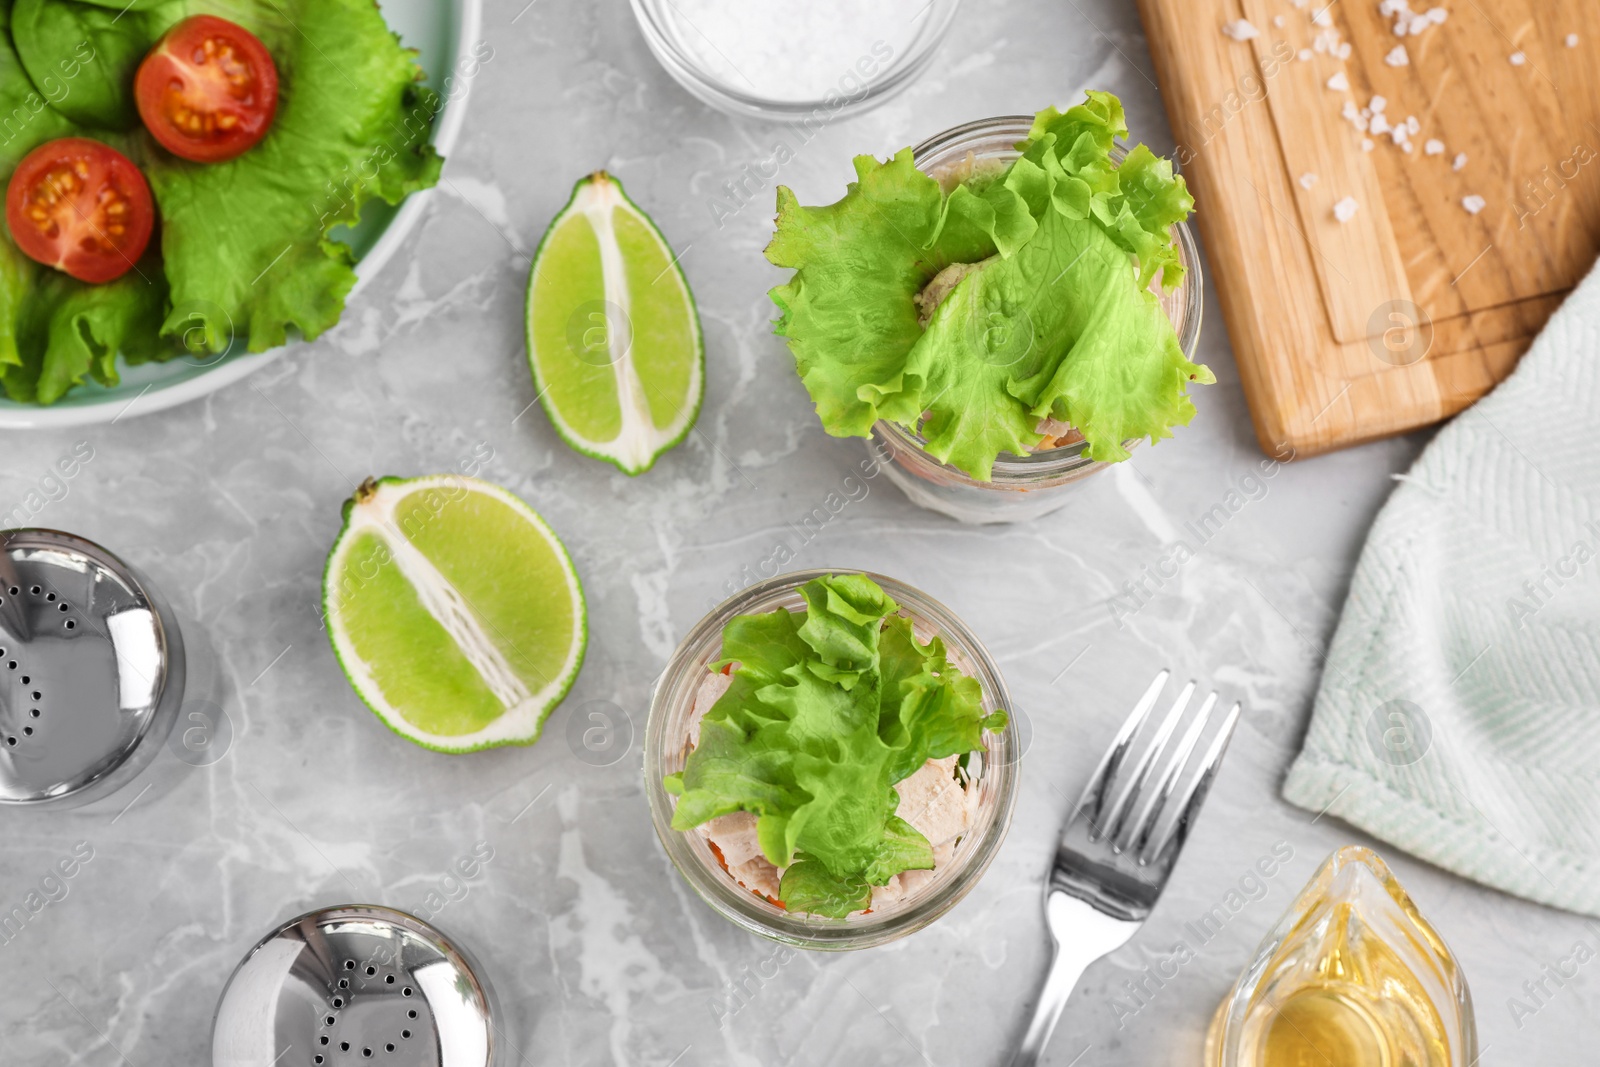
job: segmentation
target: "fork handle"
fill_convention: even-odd
[[[1057,944],[1050,970],[1020,1045],[1010,1061],[1009,1067],[1033,1067],[1038,1063],[1072,991],[1086,968],[1102,954],[1097,952],[1069,949]]]
[[[1102,911],[1089,902],[1058,887],[1053,887],[1046,892],[1045,913],[1054,946],[1054,953],[1048,975],[1019,1048],[1010,1061],[1010,1067],[1032,1067],[1037,1064],[1071,993],[1084,971],[1094,962],[1127,943],[1141,924],[1140,920],[1117,918]]]

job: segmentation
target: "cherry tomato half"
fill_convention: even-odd
[[[278,101],[278,74],[270,54],[258,38],[239,25],[214,16],[202,15],[185,19],[167,32],[142,61],[135,78],[135,97],[142,120],[154,138],[175,155],[198,163],[221,162],[242,154],[262,139],[274,118]]]
[[[154,223],[154,204],[145,178],[129,158],[104,143],[84,138],[63,138],[43,144],[24,157],[12,174],[6,193],[6,219],[13,241],[31,258],[91,284],[111,281],[131,269],[146,249]]]

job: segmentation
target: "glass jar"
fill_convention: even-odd
[[[878,421],[868,442],[869,450],[894,483],[917,505],[967,523],[998,523],[1026,521],[1052,512],[1067,503],[1070,487],[1112,464],[1088,458],[1082,443],[1044,450],[1024,456],[1003,455],[995,460],[990,482],[981,482],[928,454],[922,436],[894,422]],[[1026,139],[1034,121],[1031,116],[999,116],[964,124],[929,138],[913,149],[916,166],[948,187],[964,179],[976,166],[1004,167],[1019,156],[1016,146]],[[1151,286],[1172,323],[1186,358],[1193,359],[1199,338],[1203,303],[1203,282],[1200,257],[1191,230],[1185,222],[1173,225],[1180,261],[1186,270],[1183,282],[1171,293],[1162,292],[1158,281]],[[1126,151],[1119,145],[1112,151],[1112,161],[1120,163]],[[1131,450],[1137,441],[1124,442]]]
[[[1454,957],[1379,856],[1364,847],[1345,846],[1326,861],[1265,940],[1214,1018],[1207,1040],[1206,1067],[1299,1067],[1303,1064],[1408,1065],[1412,1067],[1472,1067],[1479,1057],[1471,997]]]
[[[952,861],[936,870],[931,880],[899,902],[842,919],[792,914],[740,885],[717,860],[706,838],[700,832],[673,830],[671,822],[676,800],[663,786],[663,777],[681,771],[690,752],[689,729],[696,696],[708,664],[720,658],[723,629],[734,617],[778,610],[805,611],[799,588],[814,577],[860,571],[810,570],[777,576],[735,594],[701,619],[677,648],[654,690],[645,736],[645,787],[655,829],[671,861],[690,886],[724,917],[755,934],[805,949],[850,950],[882,944],[926,927],[948,911],[972,889],[992,861],[1008,829],[1016,798],[1021,745],[1014,716],[1000,733],[984,732],[985,748],[972,754],[968,768],[977,797],[973,828],[959,839]],[[910,587],[884,576],[867,573],[899,606],[898,614],[910,618],[919,641],[940,635],[952,662],[981,685],[984,712],[1012,707],[999,669],[977,638],[943,605]]]
[[[903,90],[928,66],[960,6],[960,0],[874,0],[843,20],[819,7],[766,0],[631,0],[631,6],[649,48],[668,73],[696,98],[720,110],[742,116],[800,124],[811,132],[880,104]]]

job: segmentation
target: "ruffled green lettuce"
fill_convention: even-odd
[[[442,161],[428,142],[441,99],[423,84],[413,53],[401,47],[372,0],[18,0],[0,0],[0,174],[7,178],[23,154],[48,140],[72,134],[97,138],[128,154],[145,172],[158,206],[158,236],[136,270],[108,285],[88,286],[26,259],[7,236],[0,236],[0,385],[13,400],[50,404],[86,380],[115,385],[118,353],[129,363],[238,347],[257,352],[285,343],[291,330],[312,339],[336,324],[355,279],[353,251],[330,236],[335,228],[357,223],[364,205],[377,198],[395,205],[410,193],[437,183]],[[198,164],[174,158],[133,122],[131,70],[160,34],[179,20],[203,12],[238,22],[263,40],[280,70],[280,102],[273,126],[257,147],[225,164]]]
[[[830,206],[802,207],[787,187],[779,187],[777,229],[766,253],[769,260],[796,273],[770,293],[780,312],[775,328],[787,341],[826,430],[837,436],[865,436],[880,418],[920,431],[931,455],[986,481],[999,454],[1023,454],[1043,440],[1035,428],[1044,416],[1072,423],[1084,436],[1090,457],[1113,461],[1127,458],[1125,440],[1166,437],[1195,414],[1187,385],[1214,381],[1209,369],[1187,360],[1151,285],[1176,288],[1184,274],[1170,226],[1188,217],[1194,201],[1169,163],[1139,144],[1118,164],[1111,159],[1116,141],[1128,133],[1117,97],[1090,91],[1086,102],[1062,113],[1052,109],[1039,113],[1017,160],[1000,174],[976,174],[946,194],[935,180],[916,169],[909,148],[884,163],[863,155],[844,199]]]
[[[737,662],[730,688],[703,717],[699,742],[682,771],[664,784],[679,797],[672,826],[683,831],[737,810],[756,814],[758,838],[767,860],[785,870],[779,890],[787,908],[810,914],[841,917],[869,906],[872,889],[904,870],[933,868],[933,847],[922,834],[895,814],[899,798],[894,786],[931,760],[973,752],[982,746],[982,730],[1004,728],[1005,712],[983,715],[980,684],[950,663],[940,637],[921,644],[895,602],[874,582],[860,574],[816,578],[800,588],[808,609],[803,615],[785,610],[734,618],[723,631],[723,658],[713,669]]]

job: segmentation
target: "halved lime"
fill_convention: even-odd
[[[368,479],[344,506],[344,525],[331,550],[324,573],[324,615],[334,652],[356,692],[391,729],[422,746],[455,753],[537,740],[546,717],[566,694],[579,670],[587,643],[586,608],[579,580],[563,545],[541,517],[516,496],[493,484],[461,476],[445,475],[408,479]]]
[[[702,400],[704,377],[703,338],[693,298],[673,251],[648,217],[627,198],[619,182],[602,171],[582,178],[544,236],[531,264],[526,307],[528,357],[539,399],[561,437],[578,452],[610,462],[631,476],[648,470],[657,457],[680,442],[694,424]]]

